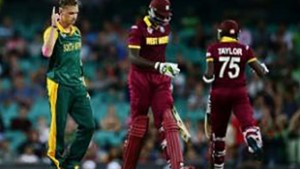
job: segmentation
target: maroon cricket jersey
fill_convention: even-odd
[[[212,89],[222,87],[232,88],[237,87],[243,87],[246,85],[245,70],[246,64],[255,61],[256,59],[251,48],[238,42],[234,39],[229,37],[223,37],[219,42],[209,46],[206,55],[206,61],[208,62],[212,61],[214,64],[214,71],[215,79],[212,85]]]
[[[140,49],[140,56],[148,60],[156,62],[165,62],[165,53],[167,45],[169,41],[170,27],[169,25],[163,26],[157,26],[157,28],[154,28],[154,27],[150,21],[150,20],[149,16],[145,16],[144,19],[139,21],[134,25],[131,28],[128,39],[128,48],[139,49]],[[145,68],[137,67],[136,65],[132,65],[133,70],[134,69],[143,70],[148,70]]]

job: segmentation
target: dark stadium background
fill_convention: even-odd
[[[300,73],[300,0],[293,0],[171,0],[173,12],[171,41],[167,51],[168,60],[178,62],[182,71],[181,75],[174,80],[174,96],[176,105],[193,136],[191,144],[183,144],[184,154],[189,163],[195,164],[199,168],[206,168],[208,159],[208,142],[203,133],[203,121],[208,92],[208,88],[201,80],[205,63],[204,55],[206,46],[216,40],[216,25],[223,19],[236,19],[241,25],[242,31],[240,39],[242,43],[251,45],[255,50],[257,57],[269,66],[270,74],[266,79],[259,80],[249,70],[248,74],[249,96],[253,104],[256,119],[262,130],[264,142],[265,154],[264,159],[261,165],[253,162],[246,152],[245,146],[239,134],[238,123],[233,119],[228,131],[228,147],[226,160],[228,169],[244,168],[268,168],[277,169],[300,168],[300,95],[299,91]],[[48,167],[49,161],[45,156],[49,117],[48,105],[45,88],[45,74],[47,66],[47,60],[41,56],[42,32],[48,26],[52,8],[57,2],[53,0],[0,0],[0,138],[0,169],[12,169],[16,168],[31,169]],[[128,30],[135,20],[144,15],[150,0],[82,0],[81,12],[77,24],[81,29],[84,39],[82,58],[84,62],[87,82],[92,99],[92,105],[97,125],[97,129],[89,150],[82,164],[84,169],[92,169],[97,164],[99,168],[118,169],[121,158],[122,143],[126,135],[127,125],[126,121],[129,111],[129,101],[126,81],[129,65],[127,57],[126,38]],[[163,168],[164,164],[156,137],[156,130],[150,130],[146,143],[141,155],[140,168]],[[70,119],[68,123],[66,138],[67,142],[72,139],[76,126]]]

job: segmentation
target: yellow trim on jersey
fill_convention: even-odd
[[[76,28],[79,29],[77,27],[73,26],[71,26],[71,31],[67,31],[58,21],[57,26],[58,30],[62,32],[63,33],[69,34],[72,35],[75,33],[76,29]]]
[[[79,36],[81,34],[79,29],[75,26],[71,26],[71,32],[66,31],[59,23],[57,23],[57,27],[60,32],[72,35],[77,31],[79,32]],[[52,27],[48,27],[44,32],[43,37],[44,42],[46,42],[49,38],[51,31],[51,29],[53,29]],[[58,40],[57,39],[59,35],[58,31],[56,29],[54,32],[54,40]]]
[[[255,57],[253,58],[248,60],[247,63],[250,63],[256,61],[258,59]]]
[[[44,31],[43,38],[44,42],[45,42],[49,39],[51,31],[51,29],[55,29],[51,27],[49,27]],[[58,37],[58,31],[56,30],[54,30],[54,39],[55,41]]]
[[[237,42],[237,39],[236,39],[229,37],[225,36],[221,38],[220,42]]]
[[[48,146],[47,156],[52,160],[58,169],[60,169],[60,165],[58,160],[55,158],[56,152],[56,136],[57,131],[56,120],[56,103],[57,99],[58,87],[59,85],[55,82],[48,78],[47,79],[47,83],[48,95],[50,104],[51,116],[51,121],[49,137]]]
[[[147,26],[147,27],[151,27],[152,25],[151,20],[150,22],[150,17],[149,16],[145,16],[144,19],[143,19]]]
[[[141,46],[137,45],[128,45],[128,48],[135,49],[141,49]]]
[[[215,60],[212,58],[206,58],[206,62],[211,62]]]

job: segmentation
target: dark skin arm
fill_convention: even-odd
[[[129,48],[129,58],[130,62],[140,67],[154,68],[155,64],[155,62],[150,61],[142,57],[140,57],[139,52],[140,54],[140,49],[137,49]]]
[[[213,78],[214,72],[214,66],[213,61],[208,61],[210,62],[207,62],[206,70],[204,76],[208,79],[209,79]]]
[[[263,76],[267,73],[263,67],[260,63],[259,61],[252,61],[254,62],[250,62],[249,64],[252,69],[256,72],[259,77],[265,77]]]

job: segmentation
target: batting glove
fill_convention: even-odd
[[[260,64],[264,70],[265,74],[269,73],[269,70],[265,64],[266,63],[260,63]],[[251,68],[251,72],[254,73],[255,73],[255,70]]]
[[[267,67],[264,63],[261,63],[262,68],[263,67],[266,74],[269,73],[269,69]]]
[[[178,74],[179,74],[180,70],[178,67],[178,64],[174,63],[164,62],[165,63],[160,62],[156,62],[154,68],[162,74],[170,77],[173,78]]]

